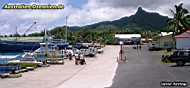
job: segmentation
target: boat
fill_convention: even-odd
[[[51,38],[50,43],[56,45],[60,51],[61,50],[64,49],[69,48],[69,43],[66,42],[66,40],[60,39],[52,39]]]
[[[35,42],[29,41],[31,42],[21,41],[17,41],[17,36],[15,40],[0,40],[0,52],[20,52],[29,51],[33,51],[39,48],[40,46],[39,42]],[[25,36],[26,34],[36,23],[37,22],[35,22],[33,23],[32,24],[24,33]],[[18,35],[17,31],[17,27],[16,30],[16,35]]]
[[[15,59],[8,61],[8,64],[12,64],[10,65],[14,64],[18,64],[22,67],[20,68],[32,67],[36,68],[37,66],[42,65],[42,62],[38,62],[35,57],[33,53],[27,53],[29,52],[25,53],[25,54],[20,56]]]
[[[29,42],[15,41],[8,41],[2,40],[4,41],[0,40],[0,52],[20,52],[29,51],[33,51],[39,48],[40,47],[40,43],[38,42]]]
[[[68,47],[69,44],[64,40],[58,39],[52,39],[52,37],[49,37],[47,34],[47,32],[45,28],[44,31],[44,36],[42,40],[43,41],[32,41],[26,40],[28,41],[18,41],[17,36],[15,40],[1,40],[0,38],[0,52],[9,52],[7,53],[12,52],[25,52],[27,51],[32,52],[38,49],[39,47],[40,49],[40,43],[44,42],[47,43],[51,43],[58,46],[60,50],[61,49],[66,49],[64,48]],[[26,34],[36,23],[35,21],[24,33],[25,36]],[[17,33],[16,33],[17,35],[19,34]]]

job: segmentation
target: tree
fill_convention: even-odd
[[[174,36],[176,34],[179,34],[187,30],[190,25],[190,21],[189,23],[190,19],[190,15],[187,13],[189,13],[187,9],[183,8],[183,3],[182,3],[178,5],[175,5],[175,12],[174,10],[170,10],[173,15],[173,18],[168,21],[169,28],[172,28],[174,32]]]

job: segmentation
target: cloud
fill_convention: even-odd
[[[103,21],[110,21],[115,20],[128,15],[128,16],[132,14],[130,13],[134,13],[134,11],[129,9],[127,13],[125,9],[119,9],[115,8],[105,7],[106,8],[92,9],[85,9],[77,11],[76,12],[75,14],[71,14],[69,17],[69,24],[72,25],[81,25],[79,26],[87,25],[98,22]]]
[[[10,25],[8,24],[3,24],[5,25],[1,25],[0,30],[0,32],[1,30],[0,35],[2,35],[6,34],[10,31],[6,29],[10,28]]]
[[[73,15],[72,13],[69,17],[69,18],[70,25],[79,25],[81,26],[90,24],[95,23],[102,21],[109,21],[121,18],[121,17],[126,16],[132,15],[132,14],[136,11],[132,9],[134,8],[128,8],[127,10],[124,8],[116,8],[108,6],[102,6],[102,3],[98,3],[100,2],[97,0],[88,0],[88,3],[81,8],[83,9],[77,9]]]
[[[102,5],[105,5],[118,8],[123,8],[134,7],[138,7],[140,5],[144,7],[151,8],[155,8],[159,7],[163,5],[174,3],[181,1],[182,0],[116,0],[118,1],[114,0],[96,0],[99,2],[97,3],[102,3]]]
[[[11,25],[3,28],[5,29],[3,30],[9,30],[7,31],[6,32],[6,34],[11,34],[15,33],[15,26],[19,26],[18,29],[21,35],[22,34],[23,34],[26,29],[35,21],[37,21],[39,27],[39,25],[40,25],[44,27],[44,25],[49,26],[48,24],[66,15],[67,14],[63,14],[67,12],[64,11],[70,12],[68,11],[67,11],[69,6],[65,8],[67,9],[65,10],[5,10],[1,9],[0,12],[0,18],[1,16],[0,22],[0,26],[5,25]],[[37,2],[24,3],[27,4],[35,4],[33,3],[42,4],[49,4],[51,1],[51,4],[67,4],[67,0],[49,0],[49,2],[46,1],[48,0],[36,0]],[[31,28],[31,32],[38,32],[42,30],[44,29],[38,29],[32,30]],[[21,4],[24,2],[11,2],[13,3],[8,3],[11,4]],[[1,33],[5,34],[5,31],[1,31],[0,33]]]
[[[88,0],[88,3],[81,9],[77,11],[76,12],[75,14],[71,14],[70,17],[71,24],[76,25],[81,25],[90,24],[102,21],[106,21],[118,19],[124,16],[129,16],[135,13],[138,7],[140,6],[144,8],[146,10],[152,12],[157,12],[161,14],[162,15],[171,17],[172,15],[170,11],[170,9],[174,9],[174,5],[181,3],[181,2],[184,3],[184,7],[190,9],[190,1],[188,0]]]

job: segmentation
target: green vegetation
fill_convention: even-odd
[[[183,3],[182,3],[178,5],[175,5],[175,11],[173,10],[171,10],[172,15],[173,13],[173,18],[168,21],[169,29],[171,29],[176,33],[174,34],[179,34],[185,32],[190,26],[190,15],[188,10],[184,8],[183,7]]]
[[[9,65],[18,65],[19,64],[20,65],[22,69],[24,69],[28,67],[30,67],[37,68],[38,64],[32,63],[9,63]]]
[[[67,37],[69,42],[71,43],[82,42],[99,42],[103,44],[105,44],[103,43],[109,44],[113,43],[115,39],[114,40],[114,36],[115,32],[111,31],[92,31],[86,30],[83,30],[75,32],[69,31],[68,32],[68,37]],[[65,39],[65,28],[61,27],[59,27],[53,30],[49,31],[50,35],[52,35],[55,37],[53,38],[60,39]]]
[[[22,63],[20,64],[21,68],[25,68],[24,69],[28,67],[30,67],[37,68],[37,64],[29,63]]]

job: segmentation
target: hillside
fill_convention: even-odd
[[[69,42],[73,43],[78,42],[90,42],[95,41],[107,44],[114,44],[117,42],[114,37],[113,35],[116,33],[141,33],[142,35],[142,37],[155,35],[156,33],[162,30],[166,30],[163,28],[167,27],[167,20],[170,18],[157,14],[159,13],[154,13],[148,12],[139,7],[136,13],[135,14],[128,17],[124,17],[120,19],[112,21],[105,21],[97,23],[91,25],[87,25],[82,27],[75,26],[71,27],[69,27],[68,38]],[[53,36],[54,38],[61,39],[65,39],[65,28],[67,27],[63,26],[61,27],[57,27],[49,31],[48,34]],[[41,33],[34,33],[28,36],[40,36],[44,34],[43,32]],[[143,31],[149,31],[145,33],[148,35],[145,35],[144,36]]]
[[[157,13],[148,12],[144,10],[142,9],[144,8],[139,7],[136,13],[135,14],[128,17],[123,17],[117,20],[111,21],[106,21],[93,24],[84,26],[83,27],[79,27],[75,26],[76,27],[70,27],[69,29],[72,31],[88,30],[91,31],[105,31],[109,30],[116,31],[120,31],[135,32],[139,32],[147,30],[155,31],[159,31],[163,29],[163,28],[167,26],[167,20],[170,18],[161,15]]]

